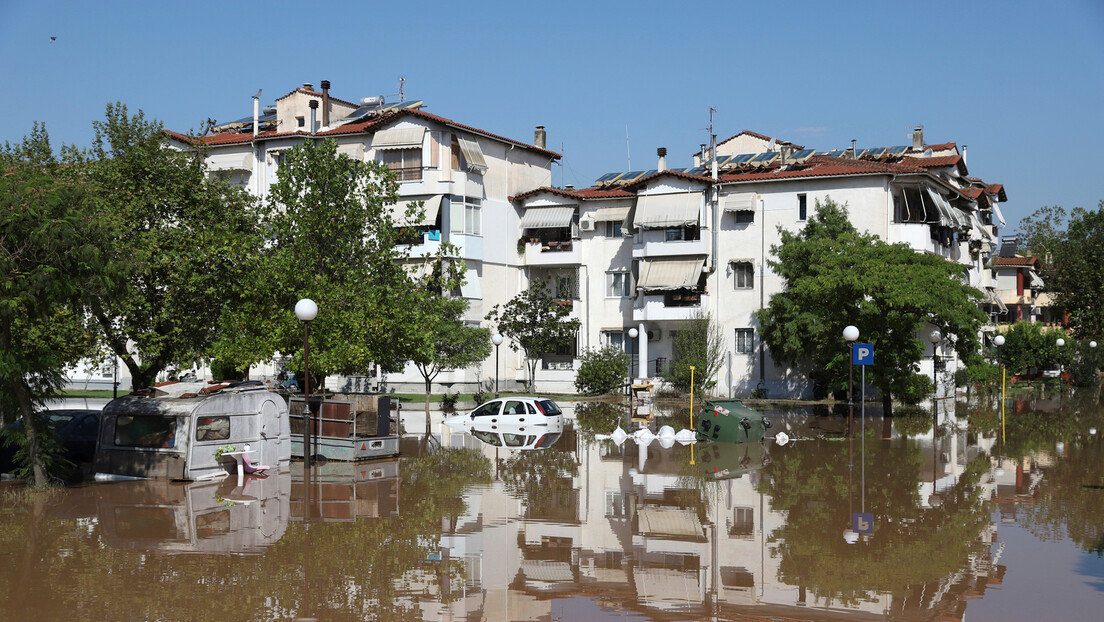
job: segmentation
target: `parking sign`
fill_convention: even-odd
[[[853,345],[852,352],[852,363],[855,365],[872,365],[873,363],[874,349],[872,344],[864,343],[857,343]]]

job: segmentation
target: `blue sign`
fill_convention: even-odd
[[[873,513],[854,513],[852,521],[852,530],[857,533],[862,534],[869,534],[873,533]]]
[[[852,346],[852,364],[857,365],[873,365],[874,349],[872,344],[857,343]]]

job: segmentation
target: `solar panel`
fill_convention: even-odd
[[[597,179],[595,183],[601,183],[612,182],[623,175],[621,172],[610,172],[612,173],[607,173]]]
[[[745,164],[755,157],[755,154],[741,154],[733,157],[728,163],[730,165]]]
[[[804,162],[814,155],[815,150],[811,149],[805,149],[797,151],[790,156],[789,161],[795,163],[800,163]]]
[[[653,169],[645,172],[640,178],[644,178],[649,177],[656,174],[659,170]]]
[[[694,167],[687,171],[688,174],[695,175],[701,175],[705,174],[707,169],[703,167]]]
[[[764,166],[769,164],[779,157],[779,153],[775,152],[767,152],[755,156],[751,161],[752,164]]]
[[[847,152],[843,150],[835,149],[823,155],[831,157],[843,157]]]
[[[617,179],[618,183],[628,183],[636,180],[644,176],[645,171],[632,171],[626,173]]]
[[[688,169],[686,168],[672,168],[670,169],[665,169],[668,171],[678,173],[686,173]]]
[[[897,156],[901,155],[905,153],[909,150],[909,146],[902,145],[890,147],[888,151],[888,155],[893,156]]]
[[[888,150],[886,147],[878,147],[874,148],[870,148],[865,150],[862,155],[866,157],[875,158],[879,158],[885,155]]]

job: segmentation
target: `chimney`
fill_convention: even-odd
[[[857,159],[858,156],[857,147],[856,148],[857,143],[856,139],[852,139],[852,145],[849,151],[849,155],[850,159]]]
[[[309,101],[310,113],[310,135],[316,135],[316,112],[320,102],[313,99]]]
[[[917,126],[913,128],[912,143],[913,150],[919,151],[923,151],[924,147],[924,141],[923,126]]]
[[[661,172],[666,170],[667,166],[666,161],[667,149],[664,147],[658,147],[657,152],[658,160],[657,171]]]
[[[542,149],[546,149],[546,142],[547,136],[545,128],[543,125],[537,125],[535,129],[534,136],[534,142],[535,146]]]
[[[566,184],[564,188],[565,190],[569,190],[570,191],[575,189],[573,184]]]
[[[327,80],[321,80],[322,98],[322,127],[329,127],[330,98],[329,95],[330,82]]]
[[[259,96],[255,95],[253,98],[253,135],[255,139],[258,135],[259,129]]]
[[[781,144],[780,149],[781,154],[780,157],[783,164],[790,159],[794,152],[793,145],[789,144]]]
[[[303,83],[302,86],[303,89],[311,91],[314,91],[313,84],[311,83]]]
[[[965,145],[962,145],[962,161],[964,166],[966,166],[967,162],[967,145],[963,144]]]

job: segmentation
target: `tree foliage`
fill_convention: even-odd
[[[716,376],[722,365],[725,348],[725,339],[720,327],[710,314],[698,310],[693,317],[679,328],[673,340],[673,355],[668,368],[660,373],[661,377],[680,391],[687,392],[691,390],[691,378],[693,378],[693,389],[703,396],[717,385]],[[691,374],[691,365],[695,368]]]
[[[0,345],[0,421],[8,421],[17,415],[23,425],[4,440],[19,445],[17,457],[24,465],[21,470],[39,489],[47,484],[58,448],[49,437],[52,431],[38,414],[63,385],[63,369],[90,353],[95,341],[87,324],[86,305],[109,290],[115,274],[98,247],[99,235],[107,219],[85,184],[72,179],[54,157],[45,128],[36,124],[33,133],[18,145],[5,144],[0,156]]]
[[[161,371],[173,364],[189,364],[208,355],[217,334],[220,316],[239,288],[248,287],[242,267],[257,247],[258,236],[256,218],[250,211],[251,200],[245,191],[208,178],[200,147],[184,150],[172,147],[159,122],[147,119],[141,111],[131,116],[123,103],[108,105],[104,121],[94,122],[95,139],[79,170],[97,198],[113,210],[112,226],[99,240],[107,262],[114,263],[123,275],[121,294],[110,299],[91,300],[91,311],[105,344],[124,361],[137,387],[151,385]]]
[[[1062,329],[1045,327],[1041,324],[1023,321],[1018,321],[1008,330],[1002,333],[1005,338],[1005,344],[996,349],[1000,363],[1004,365],[1009,375],[1023,374],[1058,365],[1067,366],[1073,361],[1074,347],[1069,334]],[[1066,345],[1061,348],[1057,346],[1057,338],[1066,339]]]
[[[782,244],[772,247],[771,267],[784,281],[784,291],[772,295],[768,307],[758,313],[762,336],[775,360],[805,373],[824,391],[838,391],[847,388],[849,350],[841,334],[846,325],[858,326],[861,340],[875,344],[874,364],[869,369],[868,380],[880,389],[887,406],[895,396],[909,402],[922,396],[923,384],[916,376],[927,345],[916,334],[928,324],[936,325],[961,358],[968,363],[978,357],[978,328],[986,319],[974,301],[984,296],[964,282],[963,267],[938,256],[917,253],[904,244],[888,244],[871,234],[857,232],[848,220],[846,208],[829,200],[817,203],[815,213],[801,232],[780,231]]]
[[[532,391],[536,366],[540,356],[571,345],[581,324],[578,318],[570,318],[571,306],[551,295],[546,280],[533,280],[528,288],[503,305],[496,305],[485,318],[494,323],[501,334],[510,339],[510,349],[524,353],[528,370],[528,389]]]
[[[1052,293],[1054,305],[1064,310],[1068,318],[1068,327],[1081,338],[1101,340],[1104,336],[1104,263],[1104,205],[1102,200],[1095,210],[1088,211],[1078,208],[1073,210],[1064,236],[1059,236],[1050,252],[1052,267],[1045,274],[1046,290]]]
[[[297,355],[287,363],[292,369],[302,369],[303,326],[292,312],[297,300],[308,297],[316,302],[320,311],[310,327],[310,368],[343,375],[364,372],[374,362],[389,370],[401,369],[415,345],[409,322],[414,304],[414,285],[402,262],[409,254],[398,242],[402,233],[390,211],[398,190],[392,174],[377,162],[359,162],[337,152],[336,142],[329,139],[318,142],[307,141],[284,153],[277,177],[258,213],[264,233],[263,246],[244,268],[250,278],[238,291],[233,305],[224,317],[216,356],[243,366],[271,358],[274,352]],[[407,216],[414,218],[416,207]]]
[[[608,346],[597,349],[587,349],[580,358],[580,366],[576,374],[575,387],[580,393],[591,396],[615,393],[624,385],[628,376],[629,355],[620,349],[612,346]]]

